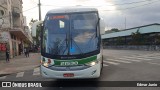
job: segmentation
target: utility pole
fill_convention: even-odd
[[[125,30],[126,28],[126,15],[125,17]]]
[[[39,1],[38,5],[39,9],[39,22],[41,19],[41,5],[40,0]]]

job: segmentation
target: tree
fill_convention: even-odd
[[[155,33],[154,40],[154,41],[156,45],[160,45],[160,35],[156,34]]]
[[[37,46],[40,46],[40,39],[39,41],[41,28],[42,27],[38,26],[36,32],[36,37],[32,37],[33,39],[33,41],[35,41]],[[32,18],[29,24],[31,27],[33,23],[39,20],[35,19],[37,20],[35,20]]]
[[[120,31],[116,28],[113,28],[110,30],[105,31],[106,34],[111,33],[118,32]]]
[[[37,20],[35,20],[32,18],[29,24],[31,27],[33,23],[39,20],[35,19]]]
[[[116,44],[119,45],[124,45],[124,42],[123,37],[121,37],[119,36],[116,41]]]
[[[142,37],[141,33],[139,32],[139,28],[136,32],[132,32],[131,37],[132,37],[132,41],[131,44],[134,45],[142,45],[143,44]]]
[[[116,28],[112,28],[111,31],[115,32],[119,32],[120,31]]]

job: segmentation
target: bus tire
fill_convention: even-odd
[[[103,69],[103,54],[102,56],[101,67],[100,74],[101,76]]]

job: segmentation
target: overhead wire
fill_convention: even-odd
[[[143,0],[141,1],[134,2],[122,3],[117,4],[105,5],[107,6],[111,6],[124,5],[136,4],[141,3],[153,1],[158,1],[156,0]],[[42,4],[42,6],[51,6],[60,7],[62,6],[52,5],[47,5],[43,4],[45,5]],[[99,7],[99,6],[98,5],[98,7]]]
[[[159,0],[147,0],[147,1],[153,1],[142,5],[137,5],[132,7],[124,8],[123,9],[116,9],[116,10],[101,10],[101,11],[116,11],[116,10],[128,10],[128,9],[134,9],[134,8],[138,8],[139,7],[145,6],[150,4],[156,3],[156,2],[159,2]],[[123,3],[123,4],[114,4],[114,5],[124,5],[125,4],[141,3],[141,2],[146,2],[146,0],[143,0],[143,1],[138,1],[138,2]],[[38,7],[38,6],[35,6],[29,9],[25,10],[21,12],[20,13],[26,12]],[[42,4],[42,6],[54,6],[54,7],[62,7],[62,6],[57,6],[57,5],[44,5]],[[113,6],[113,5],[109,5],[109,6]],[[7,16],[3,16],[3,17],[7,17]],[[94,6],[94,7],[97,7],[97,6]],[[107,5],[108,6],[108,5]],[[9,15],[8,15],[9,16]]]
[[[146,3],[145,4],[139,5],[134,6],[121,9],[115,9],[118,10],[125,10],[132,9],[144,6],[155,3],[155,2],[159,2],[160,0],[141,0],[143,1],[131,2],[118,4],[106,5],[107,6],[119,6],[126,5],[137,4]],[[63,6],[51,5],[43,5],[42,3],[42,6],[52,6],[57,7],[61,7]],[[116,11],[114,10],[100,10],[103,11]],[[90,7],[102,7],[100,6],[87,6]],[[149,2],[147,3],[144,2]]]
[[[33,4],[37,4],[39,2],[35,2],[34,0],[31,0]]]
[[[38,7],[39,6],[34,6],[36,7],[33,7],[29,9],[23,11],[20,13],[25,12],[31,10]]]
[[[21,13],[26,12],[38,7],[39,6],[34,6],[36,7],[33,7],[29,9],[25,10],[19,13]],[[12,15],[8,15],[0,17],[1,18],[11,17],[10,16]]]
[[[156,0],[143,0],[143,1],[131,2],[126,3],[116,4],[107,5],[107,6],[111,6],[122,5],[127,5],[140,3],[148,2],[153,1],[158,1]]]
[[[156,0],[156,1],[148,3],[146,3],[142,5],[138,5],[131,7],[121,9],[111,10],[101,10],[104,11],[112,11],[121,10],[125,10],[132,9],[144,6],[156,3],[156,2],[160,2],[159,0]]]

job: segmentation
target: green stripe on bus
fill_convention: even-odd
[[[66,60],[54,60],[54,65],[65,66],[80,65],[84,64],[97,60],[97,55],[94,56],[93,56],[86,58],[80,59]],[[61,65],[64,63],[72,63],[69,65]],[[78,62],[78,63],[77,64],[77,62]],[[75,63],[75,64],[74,65],[74,63]],[[71,64],[72,64],[73,65],[71,65]]]

